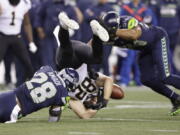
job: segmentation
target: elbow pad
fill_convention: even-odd
[[[47,121],[52,122],[58,122],[60,119],[62,111],[61,107],[52,108],[52,106],[49,110],[49,120]]]

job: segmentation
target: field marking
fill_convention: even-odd
[[[175,133],[179,132],[179,130],[151,130],[149,131],[158,132],[164,132]]]
[[[70,131],[72,132],[68,132],[68,134],[81,135],[99,135],[103,133],[91,132],[82,132]]]
[[[117,105],[118,102],[128,104],[126,103],[131,104],[170,104],[169,102],[163,101],[165,102],[159,101],[135,101],[127,100],[129,101],[121,100],[117,101],[119,100],[110,100],[110,103],[116,103]]]
[[[104,108],[107,109],[128,109],[132,108],[135,109],[133,108],[142,109],[151,109],[164,108],[169,108],[172,106],[168,105],[116,105],[116,106]]]
[[[114,118],[91,118],[91,120],[98,120],[111,121],[129,121],[142,122],[163,122],[161,121],[166,122],[176,122],[174,123],[178,122],[179,124],[180,120],[179,121],[169,120],[154,120],[150,119],[152,120],[146,119],[124,119],[120,118],[122,119]]]
[[[113,105],[110,107],[104,108],[107,109],[129,109],[131,108],[135,109],[133,108],[142,109],[150,109],[148,108],[153,109],[155,109],[160,108],[158,109],[166,108],[170,108],[172,107],[170,103],[163,102],[159,102],[147,101],[148,102],[144,101],[124,101],[122,102],[121,103],[121,104],[123,103],[124,105],[114,105],[113,107]],[[113,102],[116,103],[118,102]]]

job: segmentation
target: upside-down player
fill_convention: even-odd
[[[102,41],[107,41],[108,38],[106,30],[96,21],[91,21],[91,27],[94,33],[92,41],[92,48],[91,46],[79,41],[69,40],[69,35],[68,28],[75,29],[80,26],[73,20],[69,19],[65,13],[60,13],[59,16],[60,24],[60,28],[57,41],[58,39],[60,42],[60,46],[57,52],[57,66],[59,70],[66,67],[71,67],[76,68],[76,70],[79,74],[80,78],[79,83],[76,88],[69,90],[69,95],[72,99],[69,104],[71,109],[81,118],[85,119],[93,117],[97,112],[97,110],[107,106],[108,101],[111,96],[111,92],[116,88],[119,90],[118,93],[119,95],[115,98],[123,99],[124,94],[120,87],[114,84],[111,78],[100,73],[97,73],[91,70],[87,64],[93,63],[97,62],[97,59],[101,57],[102,51]],[[54,116],[50,110],[50,116],[49,121],[58,121],[60,116],[55,114]],[[54,107],[54,113],[60,111],[60,108]],[[100,91],[100,88],[102,88],[102,95],[99,95]],[[94,101],[93,103],[93,99],[95,99]],[[51,110],[53,111],[52,107]]]

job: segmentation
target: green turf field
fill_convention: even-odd
[[[172,117],[168,113],[171,107],[171,105],[169,101],[163,97],[155,93],[148,89],[144,88],[139,89],[134,87],[125,91],[127,96],[121,101],[115,100],[111,100],[107,108],[99,111],[97,115],[93,118],[88,120],[82,120],[76,117],[75,114],[68,109],[64,111],[60,122],[56,123],[48,123],[47,120],[48,114],[46,109],[45,109],[21,119],[18,123],[14,124],[0,124],[0,135],[180,135],[180,116],[176,116]]]

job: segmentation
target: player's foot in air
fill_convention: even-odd
[[[70,29],[76,30],[79,29],[79,24],[75,21],[69,18],[65,12],[60,12],[58,16],[60,24],[63,28],[67,30]]]
[[[180,95],[176,100],[172,101],[171,100],[173,107],[170,114],[171,116],[175,116],[179,114],[180,114]]]
[[[107,42],[109,39],[109,35],[106,29],[100,25],[98,21],[94,20],[93,19],[90,23],[91,28],[94,34],[98,36],[102,41]]]

